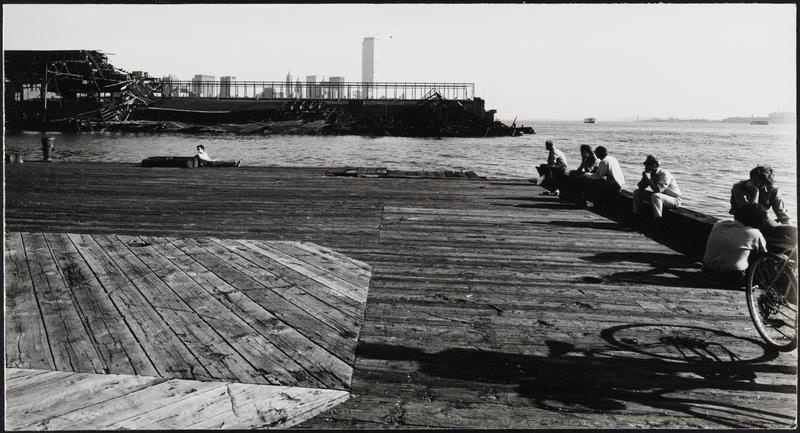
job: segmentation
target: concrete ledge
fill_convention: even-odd
[[[699,258],[703,255],[707,239],[714,224],[721,219],[686,208],[666,209],[664,213],[663,220],[660,224],[655,224],[650,213],[646,212],[638,216],[632,213],[633,192],[621,189],[614,202],[608,204],[604,216],[620,221],[633,224],[639,222],[639,226],[646,227],[645,231],[654,238],[674,249],[690,256]]]

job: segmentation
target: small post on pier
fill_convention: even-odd
[[[53,137],[46,136],[41,138],[43,157],[44,162],[51,162],[51,156],[54,152],[55,146],[54,147],[55,138]]]

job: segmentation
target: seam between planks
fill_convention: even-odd
[[[94,237],[94,234],[90,234],[89,236],[97,245],[100,249],[108,258],[113,263],[114,263],[131,286],[135,288],[142,298],[150,307],[156,315],[160,318],[166,329],[170,330],[177,341],[181,343],[189,354],[195,359],[197,365],[199,365],[206,373],[206,377],[213,377],[204,364],[199,359],[195,353],[188,347],[187,343],[176,334],[175,331],[164,318],[161,312],[151,303],[149,298],[143,294],[137,284],[135,284],[128,274],[124,272],[115,259],[108,254],[102,246],[98,243]]]
[[[248,317],[243,317],[236,312],[225,307],[234,315],[242,320],[247,327],[256,334],[261,336],[272,343],[276,350],[284,354],[287,358],[292,360],[300,367],[311,377],[318,381],[321,384],[326,383],[306,368],[303,363],[298,362],[278,345],[271,341],[269,337],[261,333],[247,322]],[[187,257],[201,267],[221,280],[224,281],[235,290],[243,295],[262,308],[262,307],[243,292],[237,289],[211,270],[206,267],[166,238],[161,238],[173,245],[173,247],[184,253]],[[344,360],[342,360],[335,355],[319,345],[296,329],[290,326],[280,318],[271,315],[288,327],[294,330],[315,346],[321,350],[340,360],[343,364],[348,365]],[[179,269],[190,279],[196,283],[200,288],[210,296],[215,299],[217,298],[205,288],[201,282],[194,278],[177,264],[167,257],[168,256],[161,256]],[[251,363],[251,361],[237,350],[233,348],[240,356],[258,372],[259,368]],[[330,374],[345,386],[350,386],[343,379],[334,374]],[[222,339],[224,341],[233,347],[224,336],[218,333]],[[200,318],[204,317],[195,311]]]
[[[73,288],[65,277],[65,271],[61,266],[46,234],[42,233],[44,243],[46,244],[53,260],[58,276],[64,284],[65,288],[69,291],[71,301],[77,313],[83,328],[88,337],[100,363],[103,369],[102,373],[109,373],[109,367],[107,363],[100,354],[100,345],[92,331],[87,327],[88,319],[75,294]],[[60,234],[50,233],[50,235],[60,236]]]
[[[138,260],[140,261],[145,268],[149,270],[153,277],[160,281],[164,286],[168,288],[170,292],[186,306],[190,312],[194,314],[215,334],[219,337],[221,341],[225,342],[230,350],[236,354],[253,369],[253,372],[259,372],[259,369],[232,344],[213,326],[208,322],[205,316],[197,311],[182,297],[160,276],[153,270],[147,262],[139,258],[137,254],[132,250],[128,244],[120,239],[118,235],[113,235],[114,238]],[[236,377],[237,376],[226,364],[225,366],[228,371]],[[136,238],[141,240],[141,236],[130,236]],[[257,373],[262,378],[265,374]],[[248,327],[251,325],[244,323]],[[209,374],[210,378],[214,376]]]
[[[123,322],[150,364],[153,370],[161,374],[150,356],[150,355],[142,344],[139,338],[133,330],[125,316],[122,312],[117,304],[111,296],[109,290],[102,282],[94,268],[89,264],[80,248],[78,247],[70,236],[66,236],[68,240],[75,248],[82,260],[86,263],[87,267],[92,273],[100,286],[103,290],[108,298],[110,303],[112,304]],[[131,366],[134,372],[138,374],[135,363],[131,362]],[[123,271],[117,267],[121,275],[125,275]],[[89,235],[91,239],[94,240],[93,236]],[[116,262],[111,261],[116,267]]]
[[[306,293],[320,302],[354,320],[358,322],[358,317],[333,305],[327,300],[319,296],[315,293],[295,284],[283,277],[277,275],[272,272],[262,268],[250,259],[240,254],[240,252],[223,243],[220,243],[218,239],[212,238],[210,240],[231,253],[238,256],[243,260],[252,264],[255,266],[268,272],[276,278]],[[261,286],[272,292],[294,305],[300,310],[305,311],[302,306],[297,304],[291,299],[265,285],[253,277],[245,274],[250,279],[254,281]],[[265,259],[283,267],[290,271],[327,288],[328,286],[288,267],[264,255]],[[254,250],[248,245],[236,241],[242,248],[249,249],[251,252],[260,254],[258,250]],[[197,246],[207,251],[213,255],[214,253],[208,250],[205,246],[198,243]],[[335,331],[339,332],[326,322],[320,321]],[[352,298],[344,297],[353,301]]]
[[[31,269],[31,263],[28,257],[28,249],[25,245],[24,237],[20,232],[20,241],[23,247],[25,259],[31,281],[34,297],[39,312],[48,346],[51,357],[52,364],[55,368],[58,364],[56,363],[55,356],[50,339],[50,334],[47,329],[47,324],[40,304],[39,295],[37,292],[35,282],[33,278],[33,273]],[[70,366],[72,363],[70,358],[70,360]]]
[[[307,314],[307,312],[304,308],[293,301],[291,297],[287,298],[281,293],[270,288],[251,276],[243,273],[242,274],[260,286],[293,305],[299,310]],[[291,326],[282,319],[275,317],[286,325],[286,326],[296,330],[301,335],[308,340],[319,346],[312,338],[300,330]],[[259,266],[245,257],[241,256],[237,251],[233,250],[222,244],[214,242],[246,261],[258,267]],[[346,365],[350,365],[346,360],[321,346],[319,347],[333,357],[341,361]],[[196,246],[204,250],[210,255],[217,256],[213,252],[209,250],[203,245],[197,242]],[[326,322],[321,320],[316,320],[320,323],[327,327],[334,332],[338,332],[338,330],[330,325]],[[223,281],[235,288],[233,284],[221,276],[210,270],[208,271],[213,274]],[[258,301],[252,298],[246,291],[237,290],[253,302],[259,305]],[[290,282],[276,275],[274,276],[289,285],[294,285]],[[178,246],[173,243],[174,247],[184,252],[187,256],[192,257],[184,251]],[[319,300],[333,309],[337,308],[322,300]],[[235,269],[240,272],[234,264],[229,264]],[[307,293],[308,292],[299,287],[297,288]],[[308,293],[312,296],[319,299],[311,293]],[[315,319],[315,317],[309,316]]]

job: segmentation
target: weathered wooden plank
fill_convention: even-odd
[[[77,308],[99,356],[103,362],[105,371],[120,374],[138,374],[148,376],[156,376],[157,372],[149,358],[124,321],[119,311],[113,304],[105,290],[95,276],[93,270],[88,266],[75,246],[66,234],[45,234],[45,238],[51,247],[62,274],[72,291]]]
[[[251,365],[253,369],[259,370],[263,374],[268,374],[275,384],[287,384],[317,387],[324,385],[289,356],[274,345],[243,319],[232,312],[229,308],[207,292],[180,268],[160,254],[153,246],[143,242],[139,237],[117,236],[125,244],[141,242],[145,245],[136,249],[137,255],[161,280],[213,329],[216,333]]]
[[[55,364],[34,289],[20,233],[5,233],[5,271],[4,275],[5,297],[5,365],[11,367],[54,369]]]
[[[254,371],[251,365],[238,353],[198,314],[188,306],[127,246],[114,236],[98,236],[95,238],[128,277],[133,284],[151,304],[165,322],[192,353],[199,363],[195,368],[201,367],[209,372],[210,378],[226,380],[237,380],[249,383],[267,383],[267,379]]]
[[[333,277],[327,273],[315,267],[305,265],[303,262],[283,252],[278,250],[263,242],[247,240],[240,240],[239,242],[276,262],[326,286],[336,293],[349,298],[358,303],[364,302],[361,288],[341,279]]]
[[[52,429],[49,420],[102,402],[124,396],[166,380],[149,377],[120,375],[72,374],[61,372],[56,372],[63,380],[41,383],[29,383],[24,380],[11,381],[21,390],[6,395],[7,409],[6,426],[15,430]]]
[[[321,246],[305,242],[275,241],[277,242],[269,242],[271,246],[297,258],[299,258],[311,265],[324,270],[350,283],[354,286],[364,289],[359,293],[365,300],[371,274],[371,266],[363,262],[348,257],[342,254]]]
[[[328,409],[335,407],[348,399],[349,393],[342,391],[292,387],[286,388],[277,392],[268,390],[264,387],[246,387],[241,384],[230,384],[230,390],[231,396],[235,396],[237,417],[233,419],[225,411],[190,424],[186,427],[193,429],[250,428],[254,427],[265,428],[286,428],[296,425]],[[249,418],[259,419],[260,423],[256,426],[248,425],[243,421]]]
[[[158,376],[186,378],[209,377],[208,372],[180,340],[142,293],[135,286],[113,258],[108,253],[110,249],[99,244],[96,238],[104,239],[100,236],[69,234],[69,238],[82,253],[82,257],[93,271],[121,316],[147,355],[154,367]],[[104,242],[108,246],[113,248],[112,244]]]
[[[60,372],[50,372],[60,380],[52,382],[19,387],[30,390],[29,394],[43,396],[42,400],[20,403],[15,395],[10,397],[12,404],[6,414],[6,428],[10,430],[44,429],[49,430],[122,429],[158,429],[237,428],[241,429],[289,427],[348,399],[349,394],[344,391],[278,386],[215,382],[204,382],[125,375],[103,375]]]
[[[215,242],[207,243],[209,250],[200,247],[195,240],[188,239],[174,239],[173,243],[188,255],[209,269],[226,282],[272,313],[282,321],[328,351],[349,364],[353,361],[355,344],[353,327],[342,325],[343,319],[331,320],[322,320],[321,314],[310,314],[306,306],[316,303],[308,295],[302,296],[290,283],[275,277],[270,270],[265,270],[257,276],[253,275],[249,265],[238,265],[235,257],[222,254],[225,248]],[[334,314],[339,310],[331,309],[327,314]],[[265,265],[262,261],[257,264],[263,269]],[[311,310],[319,312],[323,310]]]
[[[289,326],[263,307],[228,284],[174,245],[166,238],[142,237],[144,241],[148,242],[165,257],[177,264],[200,286],[242,319],[246,319],[252,327],[279,349],[301,365],[313,376],[317,378],[328,387],[338,388],[349,387],[353,368]]]
[[[30,233],[23,233],[22,237],[35,291],[48,335],[48,339],[54,360],[55,368],[59,370],[82,372],[103,372],[105,367],[95,348],[75,307],[72,294],[56,264],[53,255],[42,234]]]
[[[245,274],[260,281],[266,276],[266,282],[272,284],[294,302],[306,308],[310,313],[323,319],[333,327],[339,329],[343,326],[347,329],[357,325],[363,312],[365,300],[356,301],[327,286],[296,271],[286,267],[263,254],[257,249],[253,249],[237,240],[223,243],[211,238],[209,241],[199,240],[198,244],[207,250],[219,255],[232,263]],[[261,276],[251,271],[249,263],[254,264],[267,273]]]
[[[29,428],[31,424],[42,425],[54,430],[111,429],[133,418],[146,419],[149,412],[180,402],[192,399],[196,396],[225,390],[225,384],[218,382],[203,382],[174,379],[168,380],[138,376],[127,377],[120,375],[97,375],[89,379],[98,382],[97,396],[87,403],[70,411],[36,418],[21,419],[18,428],[7,425],[10,429],[22,429]],[[72,400],[72,389],[62,386],[56,394],[62,400]],[[131,382],[132,386],[119,388],[112,382],[121,380]],[[83,380],[70,375],[67,380]],[[36,388],[37,393],[41,394],[43,390]]]
[[[15,393],[22,391],[26,391],[38,384],[48,383],[57,380],[59,380],[64,377],[59,372],[48,370],[31,370],[25,369],[27,373],[16,377],[20,380],[11,382],[12,377],[8,377],[5,390],[6,394]],[[10,368],[6,368],[6,372],[22,369]]]

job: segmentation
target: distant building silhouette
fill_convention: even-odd
[[[343,94],[345,78],[341,76],[331,76],[329,79],[329,97],[333,99],[338,99],[343,97]]]
[[[232,98],[231,91],[231,82],[236,79],[236,77],[228,76],[224,76],[220,78],[220,83],[219,98]]]
[[[270,99],[275,98],[275,95],[274,88],[270,87],[265,87],[260,94],[259,97],[265,99]]]
[[[374,80],[374,45],[375,37],[364,37],[362,43],[362,83],[372,83]],[[364,85],[362,98],[369,98],[369,85]]]
[[[181,80],[175,75],[170,74],[161,78],[162,94],[166,97],[171,97],[188,96],[188,89],[185,88],[181,89],[178,83]],[[183,90],[183,94],[181,94],[181,90]]]
[[[192,77],[191,96],[198,97],[216,97],[216,77],[212,75],[205,75],[199,74]]]
[[[320,98],[319,92],[319,88],[316,83],[317,83],[317,75],[307,75],[306,78],[306,98],[312,99],[313,98]]]

